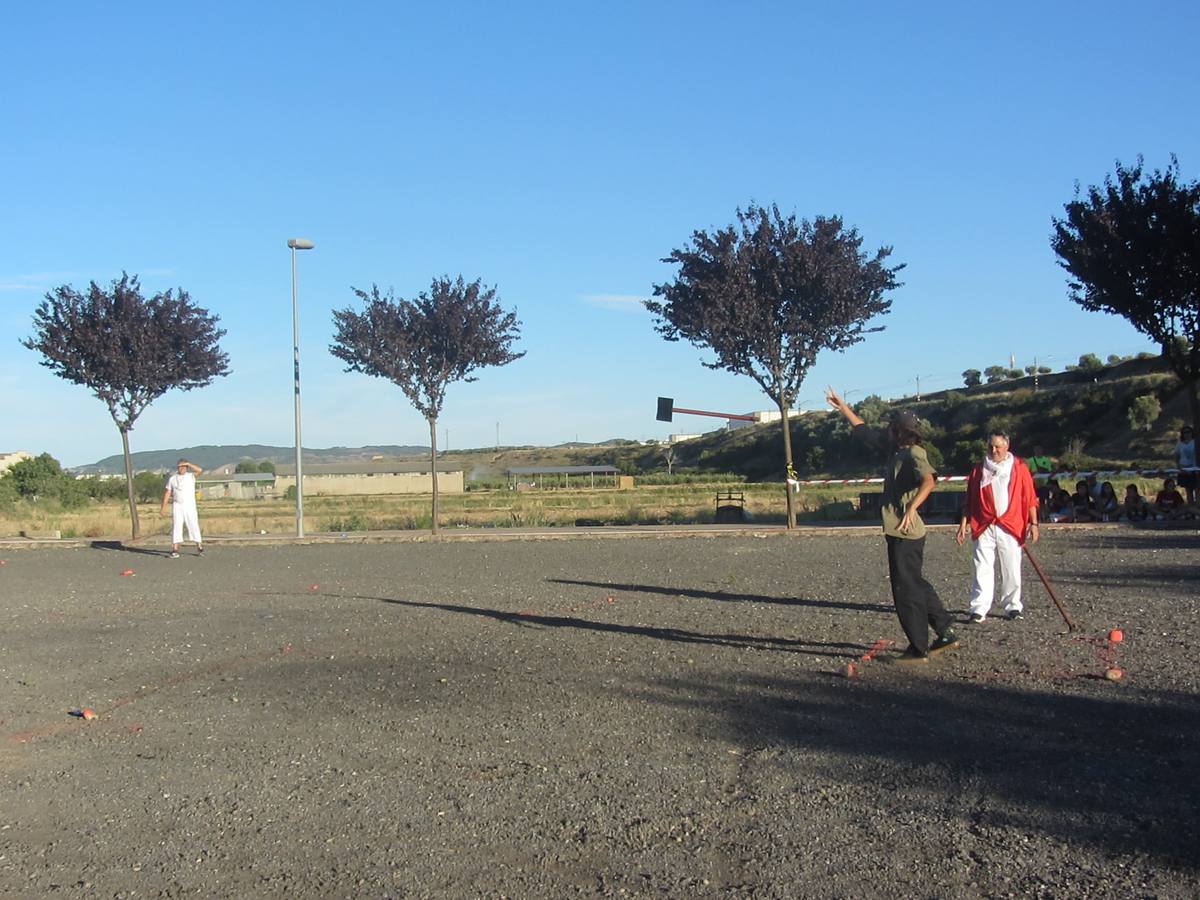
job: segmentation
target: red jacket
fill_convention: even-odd
[[[1003,515],[997,518],[993,494],[993,483],[984,488],[982,484],[983,464],[975,466],[968,480],[965,513],[971,526],[972,538],[977,540],[990,525],[997,524],[1005,531],[1015,537],[1020,545],[1024,544],[1029,521],[1029,509],[1036,509],[1039,505],[1030,471],[1022,460],[1014,456],[1009,483],[1008,507]]]

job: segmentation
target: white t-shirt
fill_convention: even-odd
[[[1196,450],[1195,439],[1187,442],[1177,441],[1176,452],[1178,463],[1181,468],[1192,468],[1196,467]]]
[[[189,471],[182,474],[177,472],[171,475],[167,483],[167,487],[171,494],[171,501],[176,504],[195,505],[195,475]]]

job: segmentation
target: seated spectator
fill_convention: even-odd
[[[1190,506],[1195,506],[1197,502],[1197,486],[1200,481],[1200,473],[1196,472],[1197,463],[1196,446],[1192,427],[1186,425],[1181,428],[1179,440],[1175,449],[1175,456],[1176,462],[1180,469],[1178,480],[1179,486],[1186,490],[1186,503]]]
[[[1089,483],[1085,480],[1079,480],[1076,485],[1075,493],[1071,497],[1074,520],[1077,523],[1097,521],[1100,517],[1096,507],[1096,502],[1089,489]]]
[[[1115,489],[1111,481],[1104,481],[1101,486],[1100,496],[1096,503],[1097,511],[1103,521],[1117,521],[1121,510],[1121,503],[1115,493]]]
[[[1086,477],[1086,485],[1089,494],[1094,501],[1098,501],[1100,498],[1102,486],[1098,481],[1095,473],[1089,473]]]
[[[1040,505],[1039,510],[1045,521],[1051,512],[1050,508],[1056,503],[1060,487],[1056,478],[1050,477],[1037,487],[1037,495]]]
[[[1059,490],[1057,497],[1047,504],[1047,521],[1055,523],[1070,523],[1074,521],[1074,508],[1072,495],[1064,490]]]
[[[1153,512],[1148,502],[1140,493],[1137,484],[1128,484],[1121,513],[1127,521],[1133,522],[1138,521],[1144,521],[1152,517]]]
[[[1163,489],[1157,493],[1154,506],[1157,513],[1164,518],[1169,520],[1192,517],[1196,514],[1196,509],[1188,505],[1176,487],[1176,481],[1169,477],[1164,480]]]

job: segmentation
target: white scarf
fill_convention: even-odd
[[[1014,456],[1010,453],[1002,462],[993,462],[990,457],[984,457],[981,487],[992,485],[993,501],[997,517],[1003,516],[1007,509],[1009,501],[1009,484],[1014,460]]]

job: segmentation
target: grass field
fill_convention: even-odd
[[[481,528],[566,527],[581,525],[665,525],[706,524],[714,522],[717,492],[742,493],[749,522],[777,526],[786,522],[786,499],[781,483],[730,483],[640,485],[628,491],[609,488],[516,491],[503,488],[470,490],[463,494],[441,494],[440,526]],[[306,533],[429,530],[431,523],[429,494],[353,496],[305,496]],[[64,509],[54,504],[22,503],[0,508],[0,536],[46,536],[57,531],[62,538],[119,538],[129,535],[128,507],[121,501],[93,501],[79,509]],[[289,534],[295,531],[294,500],[230,500],[200,500],[201,529],[208,535]],[[878,484],[802,486],[795,499],[799,522],[843,521],[857,518],[874,519],[877,513],[859,513],[859,494],[881,490]],[[138,505],[142,534],[146,537],[170,534],[170,517],[160,516],[158,502]],[[1152,497],[1160,485],[1156,479],[1136,478],[1142,492]],[[961,492],[962,482],[939,484],[938,492]]]
[[[781,484],[725,484],[639,486],[631,490],[597,489],[567,489],[532,491],[482,490],[440,496],[441,527],[562,527],[580,524],[622,525],[701,524],[714,521],[717,491],[744,493],[746,510],[754,523],[782,524],[786,517],[786,501]],[[334,532],[429,529],[430,525],[430,496],[419,495],[305,496],[305,530],[312,532]],[[0,512],[0,534],[60,532],[62,537],[115,538],[129,534],[128,509],[122,502],[94,502],[80,509],[69,510],[24,503]],[[295,502],[288,500],[205,500],[200,502],[201,527],[207,535],[290,534],[295,528]],[[869,485],[842,485],[802,490],[797,497],[797,508],[802,519],[852,518],[860,491],[878,489]],[[170,533],[170,518],[160,516],[157,502],[138,506],[143,536]]]

